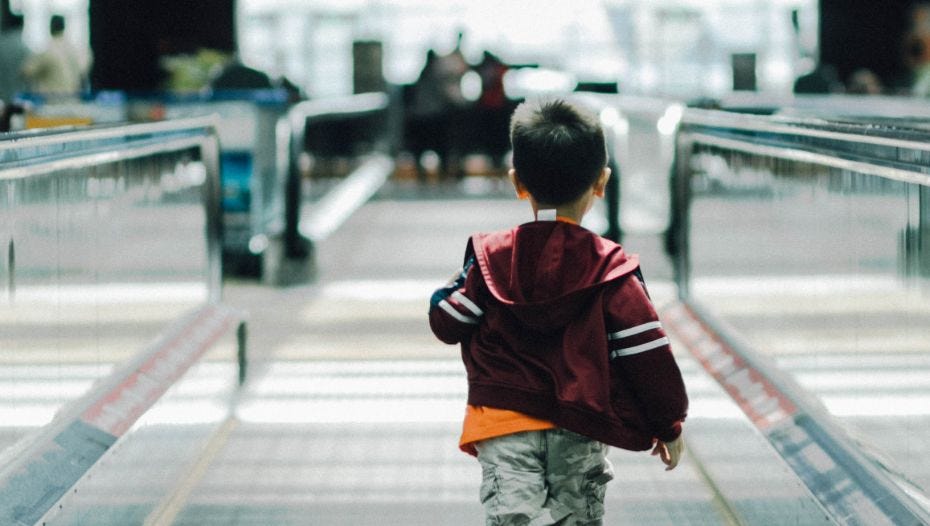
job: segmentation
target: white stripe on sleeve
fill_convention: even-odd
[[[443,300],[437,305],[449,314],[458,321],[463,323],[470,324],[477,324],[478,320],[472,317],[464,315],[459,312],[446,300]]]
[[[653,329],[658,329],[662,327],[661,321],[652,321],[631,328],[608,334],[608,338],[611,340],[621,339]]]
[[[475,303],[462,293],[458,291],[454,291],[451,296],[463,305],[475,315],[479,317],[483,315],[484,311],[478,307]]]
[[[653,341],[631,347],[617,349],[611,352],[610,357],[612,359],[625,356],[630,356],[664,346],[669,344],[669,337],[663,337]]]

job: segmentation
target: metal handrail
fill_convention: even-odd
[[[909,150],[923,154],[930,153],[930,132],[921,129],[909,128],[907,119],[892,120],[897,126],[890,126],[887,118],[876,125],[859,123],[837,122],[820,119],[751,115],[712,110],[687,109],[682,115],[680,123],[679,140],[764,156],[818,164],[870,174],[889,179],[930,186],[930,177],[925,160],[910,162],[904,161],[897,155],[887,158],[858,154],[854,156],[848,151],[817,141],[831,141],[849,146],[859,145],[897,150]]]
[[[213,116],[179,119],[152,122],[94,126],[79,128],[53,128],[36,132],[28,132],[12,133],[5,137],[0,136],[0,151],[30,147],[37,147],[74,142],[126,138],[144,135],[164,134],[170,132],[181,132],[192,129],[203,128],[215,128],[218,118]]]
[[[87,147],[69,151],[65,150],[48,154],[42,152],[6,163],[0,162],[0,180],[22,179],[45,174],[54,171],[81,168],[94,165],[123,161],[161,152],[177,151],[202,145],[205,137],[216,142],[216,119],[212,117],[116,126],[110,125],[93,128],[47,130],[36,134],[13,134],[5,140],[0,140],[0,152],[43,148],[52,146],[61,147],[68,144],[83,143],[89,144],[98,143],[97,147]]]
[[[118,151],[112,150],[91,153],[75,152],[77,155],[49,161],[42,161],[38,164],[34,164],[7,168],[0,166],[0,180],[23,179],[56,171],[82,168],[102,164],[125,161],[159,153],[178,151],[199,146],[202,142],[199,136],[166,141],[153,144],[144,144],[136,146],[128,146]]]
[[[812,117],[832,119],[863,118],[877,117],[886,118],[900,118],[924,120],[930,118],[930,107],[925,99],[898,95],[818,94],[777,94],[754,92],[733,92],[716,100],[707,100],[717,107],[731,111],[765,114],[790,115],[797,117]]]
[[[878,176],[883,178],[902,182],[926,185],[930,186],[930,175],[925,170],[926,165],[915,163],[913,170],[866,161],[850,159],[817,151],[804,150],[796,147],[778,146],[758,143],[746,140],[718,137],[708,134],[684,132],[693,143],[761,156],[814,164],[855,172]]]
[[[347,96],[304,101],[295,105],[290,109],[285,117],[290,124],[292,133],[303,138],[307,120],[314,120],[324,117],[340,117],[365,114],[385,110],[390,102],[387,94],[379,92],[374,92]]]
[[[916,134],[930,138],[930,134],[918,130],[906,129],[907,119],[900,119],[903,128],[892,128],[884,126],[845,122],[838,122],[821,119],[783,116],[764,116],[713,110],[689,108],[682,115],[681,124],[687,126],[703,126],[761,133],[768,133],[821,138],[855,143],[930,151],[930,143],[898,137],[889,137],[878,135],[883,133]]]
[[[307,125],[319,120],[337,117],[361,116],[387,110],[391,99],[386,93],[375,92],[307,101],[296,104],[280,119],[276,128],[278,153],[279,159],[283,157],[287,148],[287,163],[279,163],[280,176],[285,182],[285,211],[284,240],[286,256],[294,258],[305,257],[312,251],[312,241],[302,237],[299,228],[301,200],[301,187],[300,156],[304,148]]]

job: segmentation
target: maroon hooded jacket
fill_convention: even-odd
[[[429,316],[433,334],[446,343],[460,343],[468,378],[468,404],[517,411],[617,447],[632,450],[649,450],[655,438],[668,442],[678,437],[687,411],[687,397],[679,368],[672,355],[666,335],[643,285],[637,257],[625,254],[621,246],[576,225],[557,221],[536,221],[506,231],[474,235],[468,242],[464,267],[457,279],[433,294]]]

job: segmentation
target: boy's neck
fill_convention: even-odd
[[[553,220],[560,218],[567,220],[576,224],[580,224],[587,211],[587,206],[581,206],[576,202],[558,206],[554,206],[537,203],[531,200],[534,216],[539,221],[541,211],[544,220]],[[553,218],[551,210],[556,210]]]
[[[605,188],[610,175],[610,168],[604,167],[597,179],[591,186],[578,197],[572,201],[558,205],[552,205],[538,202],[522,183],[515,169],[511,169],[508,173],[514,186],[518,199],[527,199],[530,203],[535,216],[539,220],[539,210],[556,209],[556,216],[580,225],[583,218],[592,207],[595,198],[603,198],[605,194]]]

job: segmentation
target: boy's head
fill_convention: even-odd
[[[520,181],[537,202],[553,205],[561,205],[577,199],[595,184],[607,164],[606,144],[603,130],[595,116],[563,100],[526,101],[517,107],[511,119],[510,131],[513,154],[513,167]]]

